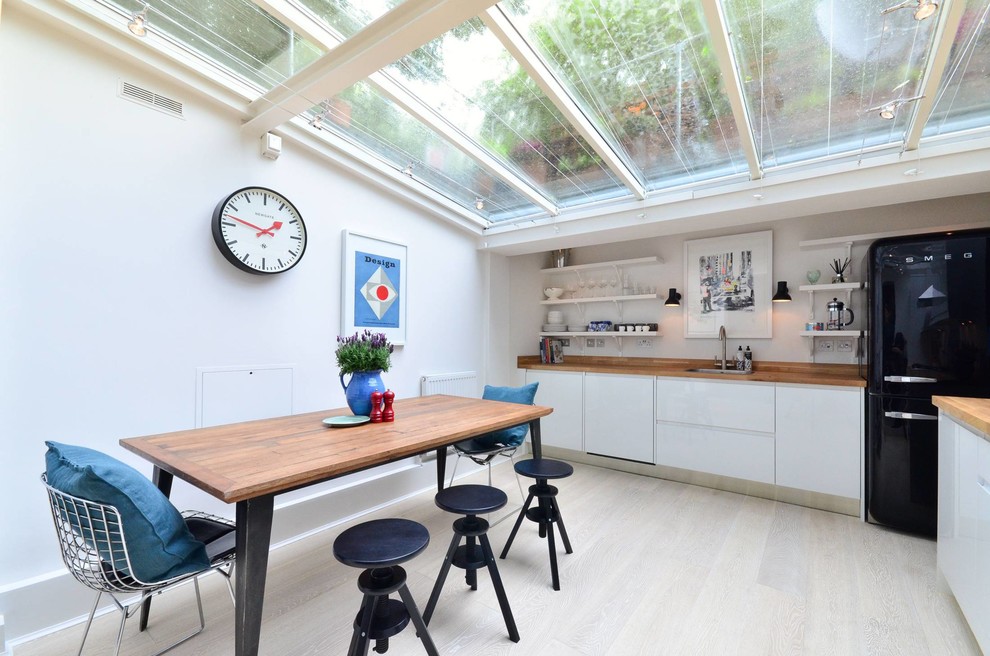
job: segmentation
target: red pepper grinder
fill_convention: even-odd
[[[384,394],[384,409],[382,413],[382,421],[387,422],[394,422],[394,414],[393,405],[395,394],[391,390],[387,390]]]
[[[383,394],[377,390],[371,393],[371,404],[370,421],[373,423],[380,423],[383,421],[382,402]]]

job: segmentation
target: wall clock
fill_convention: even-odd
[[[221,200],[213,212],[212,221],[212,233],[217,247],[227,260],[239,269],[254,274],[274,274],[289,270],[300,261],[305,251],[307,240],[306,228],[302,218],[295,206],[278,192],[262,187],[247,187],[238,190]]]

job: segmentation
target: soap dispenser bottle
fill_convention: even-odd
[[[745,370],[745,359],[743,350],[741,345],[740,345],[735,356],[736,368],[738,370]]]
[[[745,362],[745,371],[752,371],[753,363],[753,355],[751,350],[747,344],[744,354]]]

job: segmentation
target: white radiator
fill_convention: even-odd
[[[460,372],[454,373],[427,375],[421,377],[421,396],[440,394],[477,398],[480,396],[478,389],[478,380],[476,372]]]

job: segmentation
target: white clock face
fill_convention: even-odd
[[[213,235],[219,249],[230,262],[239,268],[252,273],[265,274],[279,273],[288,270],[302,258],[306,245],[306,230],[302,218],[294,206],[284,197],[275,191],[258,187],[249,187],[233,193],[218,205],[213,215]]]

